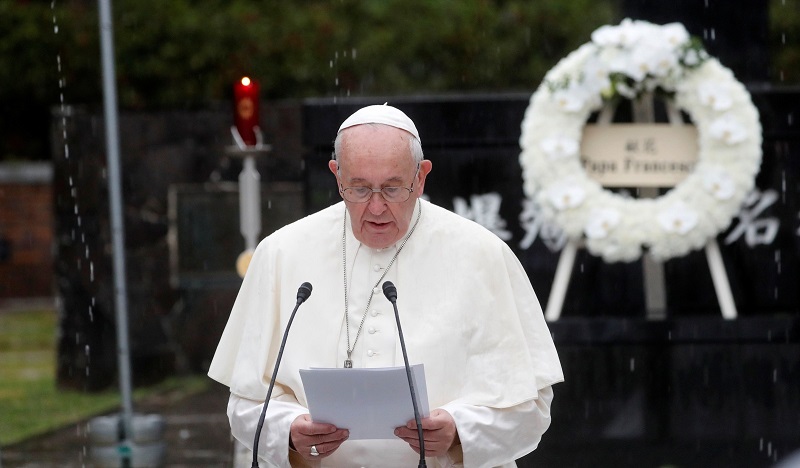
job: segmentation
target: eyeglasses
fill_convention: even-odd
[[[358,186],[343,188],[339,190],[345,200],[354,203],[364,203],[369,201],[374,193],[380,193],[387,202],[394,203],[401,203],[407,201],[414,190],[414,185],[412,181],[411,187],[395,186],[389,186],[378,189],[374,189],[370,187]],[[414,178],[415,178],[420,170],[418,165]]]
[[[403,187],[389,186],[379,189],[375,189],[368,187],[352,187],[344,188],[340,191],[344,199],[350,202],[357,203],[361,203],[368,202],[371,198],[373,193],[380,193],[387,202],[394,203],[399,203],[407,201],[413,191],[413,182],[411,188]]]

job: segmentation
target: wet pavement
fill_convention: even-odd
[[[193,467],[233,467],[234,448],[225,411],[228,397],[228,388],[213,382],[206,391],[176,399],[168,394],[151,397],[133,408],[137,414],[159,414],[165,421],[164,440],[167,446],[165,466],[170,468]],[[91,445],[87,432],[88,421],[83,421],[46,435],[8,447],[4,447],[0,453],[0,468],[96,468],[89,456]]]
[[[212,382],[206,391],[176,399],[168,394],[156,396],[136,405],[136,413],[161,415],[166,423],[164,438],[167,448],[164,466],[170,468],[199,467],[234,468],[237,457],[225,412],[228,394],[228,387]],[[546,437],[538,450],[518,461],[519,468],[548,467],[578,468],[588,466],[621,468],[662,467],[684,468],[721,466],[741,468],[767,467],[778,468],[763,454],[753,454],[754,450],[732,450],[729,445],[700,444],[694,447],[627,442],[587,444],[577,451],[574,445],[561,446]],[[88,420],[4,449],[0,454],[0,468],[98,468],[89,457],[91,445],[87,432]],[[245,451],[238,454],[238,467],[249,467],[252,454]],[[787,458],[779,468],[800,468],[800,458]]]

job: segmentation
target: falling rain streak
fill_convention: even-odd
[[[336,91],[339,91],[340,83],[340,79],[338,71],[338,67],[340,56],[340,51],[335,51],[333,59],[329,59],[329,68],[334,71],[334,86]],[[353,61],[355,61],[357,54],[357,48],[351,48],[353,49],[341,51],[341,55],[344,59],[348,57]],[[344,90],[344,95],[348,98],[351,94],[351,90],[349,87]],[[338,102],[337,98],[339,97],[338,93],[332,97],[334,103]]]
[[[70,230],[70,241],[73,245],[77,242],[83,245],[83,258],[77,253],[76,258],[79,272],[82,268],[84,258],[89,265],[89,281],[93,284],[95,279],[94,274],[94,263],[90,259],[90,249],[83,231],[81,214],[78,201],[79,194],[76,184],[76,180],[72,173],[75,161],[71,160],[68,133],[68,124],[67,119],[71,114],[71,110],[66,104],[66,79],[61,54],[57,52],[56,59],[59,93],[59,107],[61,134],[63,144],[64,158],[67,162],[64,166],[69,173],[67,179],[71,201],[73,205],[74,225]],[[52,0],[50,4],[54,35],[58,36],[60,30],[56,13],[56,1]],[[85,363],[84,372],[87,378],[90,374],[91,360],[91,349],[89,344],[84,344]],[[93,295],[87,311],[89,322],[94,324],[94,315],[95,299]],[[87,446],[83,444],[81,460],[86,460]],[[81,339],[80,334],[76,333],[75,337],[76,345],[80,345]],[[81,424],[76,425],[76,431],[81,435]],[[74,245],[76,253],[80,251],[78,246]],[[76,236],[76,229],[80,235]],[[86,437],[85,430],[82,435]]]
[[[66,82],[61,55],[59,52],[56,57],[57,70],[58,74],[60,122],[64,153],[64,158],[69,161],[70,159],[70,150],[69,146],[67,117],[72,114],[66,103],[65,95],[66,91]],[[75,225],[80,232],[83,224],[78,201],[78,192],[73,175],[69,174],[67,177],[69,190],[73,205],[73,213],[75,217]],[[90,258],[90,250],[85,238],[85,234],[81,231],[80,236],[80,241],[84,247],[84,259],[88,260],[90,282],[94,284],[94,265]],[[50,5],[52,15],[53,31],[55,35],[58,35],[60,30],[56,13],[56,2],[53,0]],[[73,227],[71,231],[71,241],[76,242],[76,231]],[[79,270],[82,265],[80,256],[76,260]],[[93,321],[93,314],[90,308],[89,315],[91,321]],[[71,164],[67,164],[67,168],[71,168]]]

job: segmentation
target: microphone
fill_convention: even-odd
[[[312,285],[308,282],[303,282],[299,288],[297,294],[297,302],[291,314],[284,332],[270,383],[264,404],[257,426],[254,439],[253,450],[253,456],[251,468],[259,468],[258,461],[258,444],[263,426],[268,405],[273,390],[282,356],[288,335],[289,330],[293,321],[295,315],[300,305],[308,299],[312,291]]]
[[[417,426],[420,449],[420,459],[418,467],[421,468],[426,467],[424,439],[420,416],[417,404],[416,394],[406,350],[404,339],[399,317],[398,308],[396,303],[397,299],[397,289],[391,281],[387,281],[383,283],[382,288],[385,296],[393,305],[401,347],[410,390],[415,420]]]

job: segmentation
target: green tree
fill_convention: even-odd
[[[117,0],[113,2],[116,61],[120,106],[124,109],[195,108],[230,99],[233,81],[246,74],[259,80],[264,99],[301,98],[311,96],[344,96],[476,92],[532,91],[559,59],[589,39],[590,33],[601,25],[621,21],[619,0],[298,0],[289,2],[276,0]],[[101,104],[98,24],[95,0],[28,1],[8,0],[0,3],[0,130],[0,159],[48,157],[47,129],[50,107],[59,105],[62,97],[67,104]],[[794,34],[800,27],[800,0],[771,0],[771,75],[777,84],[797,84],[800,80],[795,66],[800,60],[800,44]]]

